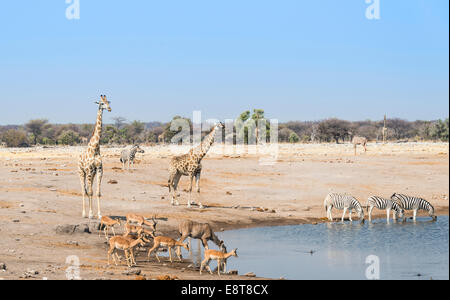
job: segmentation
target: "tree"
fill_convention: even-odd
[[[438,139],[442,141],[448,142],[449,140],[449,121],[448,117],[445,121],[439,120],[436,122],[431,130],[431,135],[434,139]]]
[[[43,119],[36,119],[34,120],[30,120],[25,126],[29,132],[33,135],[33,139],[34,145],[36,145],[39,137],[40,137],[43,131],[49,126],[48,121],[49,120]]]
[[[141,138],[140,136],[145,129],[145,124],[142,122],[138,121],[134,121],[126,127],[129,129],[127,130],[128,136],[128,140],[134,144],[135,143],[141,140]]]
[[[26,134],[27,133],[22,130],[16,129],[10,129],[8,130],[2,134],[2,141],[9,147],[27,147],[29,146],[28,139]]]
[[[320,137],[326,141],[335,140],[338,144],[341,138],[342,139],[349,135],[350,126],[350,122],[333,118],[320,122],[318,128],[319,133]]]
[[[67,131],[63,131],[58,137],[58,144],[65,145],[75,145],[80,143],[80,135],[72,130],[65,130]]]
[[[113,117],[112,119],[114,122],[114,124],[117,129],[121,129],[126,123],[127,119],[122,117],[118,116],[120,117]]]
[[[298,135],[294,132],[292,132],[289,137],[289,142],[292,143],[298,143],[300,139]]]

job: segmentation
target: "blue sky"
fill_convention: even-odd
[[[31,1],[2,1],[0,11],[0,124],[21,124],[32,118],[46,118],[55,123],[94,123],[96,111],[94,101],[103,93],[112,101],[113,112],[105,115],[107,122],[116,116],[145,121],[169,121],[173,115],[191,116],[193,110],[201,110],[204,118],[232,119],[247,109],[264,108],[267,116],[281,120],[314,120],[335,117],[351,120],[382,119],[384,113],[409,120],[447,118],[449,108],[449,2],[442,0],[380,0],[381,20],[365,19],[366,0],[328,0],[316,1],[286,0],[229,0],[225,1],[183,0],[160,1],[148,0],[115,1],[111,0],[80,0],[80,20],[66,20],[65,13],[68,4],[63,0]]]

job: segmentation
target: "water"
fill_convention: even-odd
[[[386,220],[377,220],[372,224],[344,223],[271,227],[237,230],[220,233],[219,237],[225,241],[228,249],[238,248],[238,258],[233,257],[228,260],[228,270],[239,270],[240,275],[251,271],[262,277],[294,279],[366,279],[366,270],[369,266],[366,262],[366,258],[371,255],[379,256],[380,266],[380,279],[384,280],[397,279],[449,279],[449,217],[439,217],[437,222],[430,222],[426,218],[418,220],[416,224],[412,222],[393,224],[386,224]],[[193,259],[198,263],[200,259],[200,253],[193,253]],[[192,247],[198,251],[198,249],[194,241]],[[215,263],[211,262],[211,268],[216,267]]]

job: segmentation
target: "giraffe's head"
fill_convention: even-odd
[[[215,126],[216,127],[213,129],[218,130],[225,128],[225,126],[222,122],[218,122]]]
[[[110,102],[107,99],[106,95],[100,95],[101,100],[96,102],[95,103],[99,105],[99,109],[103,109],[101,110],[107,109],[109,113],[110,112],[111,112]]]

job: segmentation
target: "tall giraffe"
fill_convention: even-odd
[[[172,197],[171,204],[178,206],[179,204],[177,197],[177,188],[181,176],[188,176],[190,180],[188,208],[191,208],[191,200],[194,176],[196,179],[197,187],[197,191],[199,191],[198,182],[199,184],[201,169],[201,162],[202,160],[209,150],[214,142],[215,137],[218,131],[224,129],[224,124],[218,122],[212,130],[197,147],[193,148],[186,154],[172,158],[169,168],[169,178],[168,182],[169,188],[169,193],[172,192]],[[203,208],[202,204],[200,202],[198,207]]]
[[[102,129],[102,121],[103,111],[106,109],[111,112],[110,104],[105,95],[101,95],[101,100],[97,104],[99,105],[98,110],[96,123],[94,131],[89,143],[86,151],[81,154],[78,162],[79,178],[80,178],[83,200],[82,207],[83,205],[82,217],[86,218],[85,201],[85,196],[87,195],[89,199],[89,219],[93,218],[92,204],[93,190],[93,182],[96,175],[97,175],[97,191],[98,217],[101,218],[100,204],[101,190],[101,185],[103,174],[103,166],[100,151],[100,141]]]

